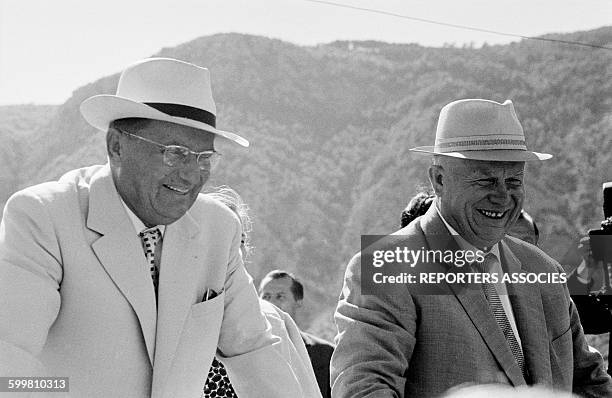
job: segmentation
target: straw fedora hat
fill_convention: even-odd
[[[213,99],[208,69],[186,62],[169,58],[148,58],[130,65],[121,74],[115,95],[97,95],[84,100],[79,108],[86,121],[99,130],[106,131],[112,121],[124,118],[144,118],[170,122],[191,127],[212,133],[248,148],[249,143],[246,139],[234,133],[216,129],[216,107]]]
[[[523,129],[516,115],[512,102],[508,99],[502,104],[494,101],[479,99],[465,99],[452,102],[442,108],[438,121],[434,146],[413,147],[411,151],[468,159],[491,161],[529,161],[550,159],[553,155],[528,151],[526,145]]]

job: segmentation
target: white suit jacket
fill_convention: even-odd
[[[270,325],[262,315],[251,277],[246,273],[239,251],[241,225],[236,216],[224,205],[201,194],[183,218],[166,227],[161,258],[157,309],[152,283],[141,245],[117,193],[108,164],[71,171],[56,182],[44,183],[18,192],[7,202],[0,227],[0,376],[53,375],[70,377],[70,397],[199,397],[215,351],[223,358],[240,397],[310,397],[309,374],[312,370],[295,363],[275,347],[281,340],[270,333]],[[220,293],[214,299],[202,301],[207,288]]]

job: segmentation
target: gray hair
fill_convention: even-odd
[[[233,211],[238,217],[241,223],[242,229],[242,240],[241,242],[245,252],[245,258],[252,251],[252,247],[250,244],[250,233],[252,230],[252,221],[249,212],[249,207],[235,190],[228,186],[220,186],[213,189],[215,190],[204,194],[221,202]]]

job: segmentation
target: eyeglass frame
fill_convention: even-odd
[[[186,161],[191,154],[196,155],[196,163],[201,171],[210,171],[214,170],[222,154],[214,149],[200,152],[193,151],[187,147],[180,145],[165,145],[129,132],[117,127],[112,127],[121,133],[141,140],[154,145],[161,149],[163,163],[168,167],[174,168],[178,165],[168,160],[166,154],[169,148],[179,148],[188,154],[183,159],[180,163],[185,164]],[[199,161],[201,156],[207,154],[211,155],[205,159],[209,160],[209,166],[205,168],[202,167]]]

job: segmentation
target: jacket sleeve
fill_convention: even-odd
[[[350,262],[346,271],[344,284],[335,315],[335,319],[338,330],[335,343],[337,345],[332,356],[330,374],[331,372],[332,398],[352,397],[402,397],[404,393],[405,377],[415,343],[416,315],[414,303],[406,290],[400,295],[392,290],[385,295],[361,295],[360,256],[358,253]]]
[[[252,279],[245,269],[238,249],[240,245],[240,226],[237,225],[231,252],[227,278],[225,285],[225,305],[219,340],[219,359],[226,367],[237,396],[280,398],[290,397],[319,398],[318,391],[311,388],[311,380],[304,379],[303,375],[291,366],[291,356],[283,354],[283,339],[274,335],[270,324],[263,315]]]
[[[12,196],[6,204],[0,228],[0,376],[13,375],[44,375],[44,370],[41,364],[36,358],[41,351],[46,341],[48,332],[58,314],[60,306],[59,288],[62,277],[61,255],[50,216],[42,200],[37,196],[27,191],[22,191]]]
[[[271,330],[273,334],[281,339],[280,344],[274,345],[284,358],[288,358],[292,369],[297,376],[306,395],[320,398],[321,394],[309,355],[299,329],[291,316],[280,309],[273,304],[264,300],[260,300],[260,305],[265,316],[271,326]]]

